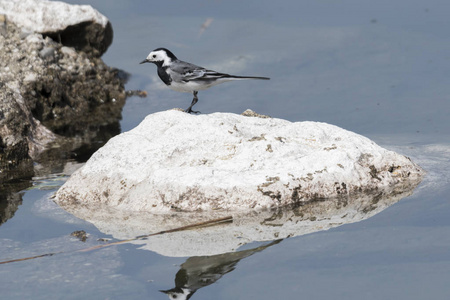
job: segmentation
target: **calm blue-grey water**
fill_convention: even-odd
[[[238,259],[218,257],[172,257],[145,250],[134,244],[124,244],[87,252],[72,251],[99,244],[97,238],[113,238],[89,222],[81,220],[60,209],[49,197],[65,180],[55,174],[33,181],[34,188],[21,192],[22,202],[12,218],[0,226],[0,261],[48,253],[65,252],[48,257],[0,265],[1,299],[167,299],[168,295],[159,290],[172,290],[190,274],[190,280],[199,276],[192,299],[446,299],[450,294],[450,122],[450,2],[443,0],[385,0],[261,1],[213,0],[181,1],[144,1],[70,0],[72,4],[91,4],[110,19],[114,29],[114,42],[103,58],[107,64],[124,70],[132,75],[126,88],[147,90],[148,98],[129,98],[123,111],[122,132],[139,124],[146,115],[175,107],[188,108],[192,95],[172,91],[160,83],[153,65],[140,63],[152,49],[167,47],[181,59],[212,69],[233,74],[272,77],[270,82],[249,81],[224,84],[199,93],[199,101],[195,108],[203,113],[220,112],[242,113],[248,107],[260,113],[295,121],[323,121],[367,136],[383,146],[408,156],[427,170],[427,176],[413,194],[365,220],[270,243],[251,243]],[[75,230],[84,230],[90,235],[85,243],[68,235]],[[194,272],[195,266],[213,265],[212,259],[228,261],[219,266]],[[201,27],[209,18],[213,20],[203,32]]]

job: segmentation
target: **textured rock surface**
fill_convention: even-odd
[[[107,49],[112,42],[113,34],[112,26],[106,17],[88,5],[71,5],[63,2],[42,0],[2,0],[0,3],[0,14],[6,15],[7,19],[21,28],[29,32],[39,33],[49,37],[67,46],[74,47],[78,50],[90,53],[97,56],[101,56]]]
[[[126,97],[123,79],[119,78],[119,70],[106,66],[101,59],[63,45],[41,34],[25,32],[8,21],[8,17],[0,16],[0,182],[26,177],[33,173],[33,161],[53,142],[55,146],[68,145],[70,151],[80,146],[107,139],[120,132],[119,120],[121,119],[121,111]],[[2,6],[8,2],[1,1]]]
[[[86,165],[76,172],[57,193],[57,201],[64,206],[76,203],[102,203],[125,210],[158,212],[183,211],[240,210],[285,206],[321,198],[378,190],[390,186],[401,185],[420,180],[423,170],[406,157],[380,147],[365,137],[325,123],[309,122],[292,123],[281,119],[250,117],[220,113],[195,116],[177,111],[166,111],[148,116],[139,126],[110,140],[107,144],[93,155]]]

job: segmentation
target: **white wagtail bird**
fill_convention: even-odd
[[[198,101],[197,95],[199,90],[203,90],[224,82],[237,80],[252,79],[268,80],[271,79],[266,77],[244,76],[238,76],[221,73],[211,70],[186,62],[180,60],[170,51],[164,48],[158,48],[149,53],[146,59],[140,63],[154,63],[157,67],[157,73],[161,80],[170,88],[176,91],[183,92],[192,92],[194,97],[191,104],[188,109],[184,110],[188,113],[198,113],[197,111],[193,111],[192,108]]]

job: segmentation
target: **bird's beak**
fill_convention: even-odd
[[[141,64],[151,62],[147,59],[146,59],[141,62],[139,63]]]

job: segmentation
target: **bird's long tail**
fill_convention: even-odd
[[[270,78],[266,77],[250,76],[241,76],[231,75],[227,75],[229,76],[224,76],[224,78],[228,78],[241,79],[251,79],[266,80],[270,80]]]

